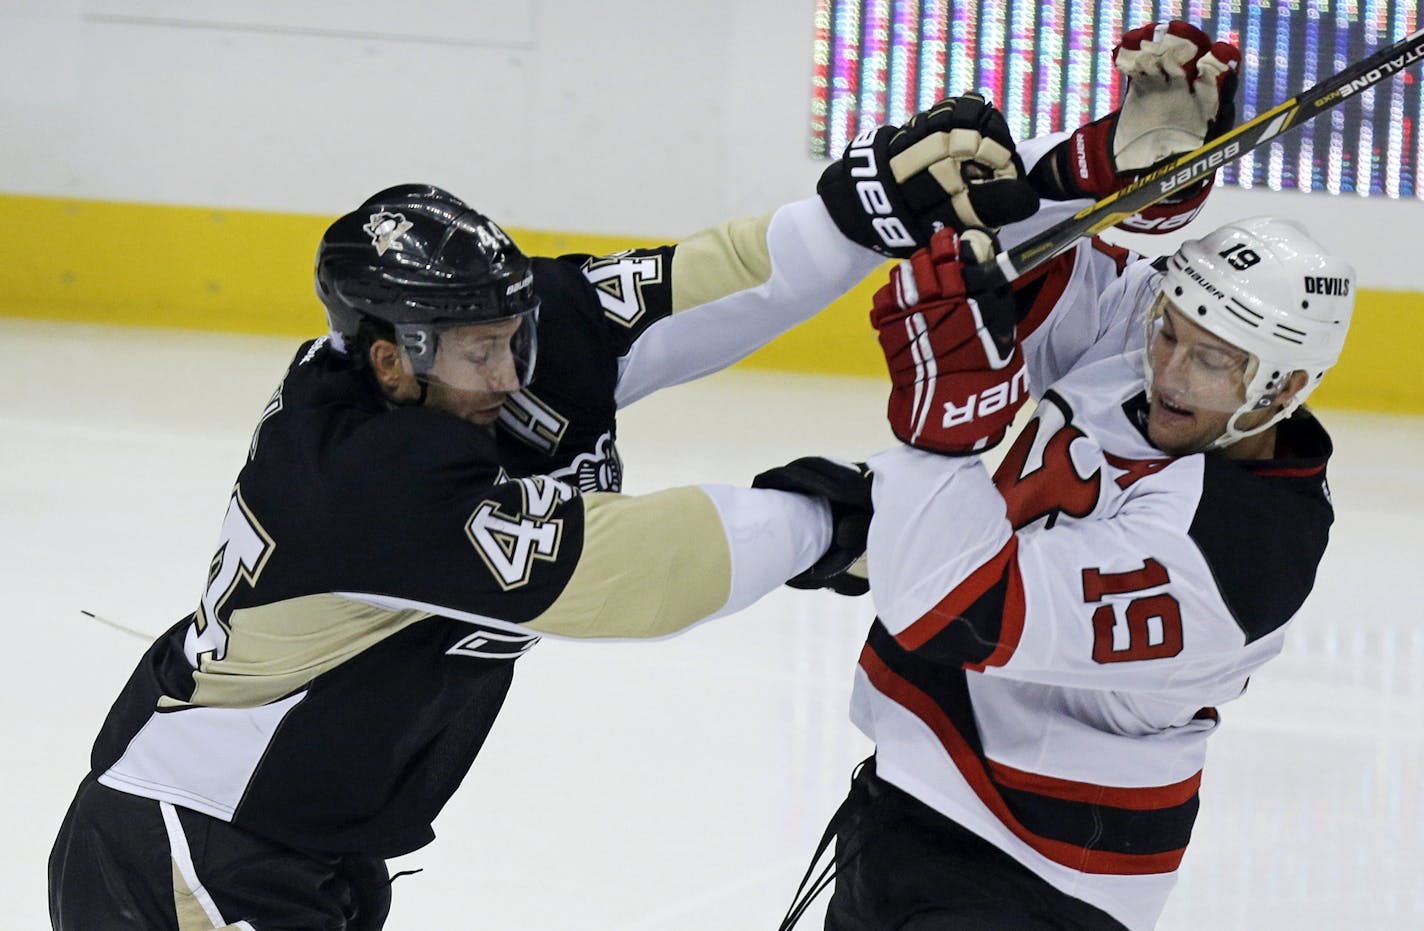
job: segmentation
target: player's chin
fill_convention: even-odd
[[[1163,402],[1154,398],[1150,407],[1148,421],[1148,436],[1154,446],[1169,454],[1182,455],[1197,451],[1203,444],[1201,434],[1204,426],[1195,412]]]
[[[464,420],[482,427],[488,427],[500,418],[500,410],[504,405],[505,394],[474,394],[462,393],[450,398],[457,402],[451,405],[454,414]]]
[[[460,415],[463,419],[481,426],[490,426],[498,421],[502,405],[502,401],[491,406],[475,407],[467,407],[461,410]]]

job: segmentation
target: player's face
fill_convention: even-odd
[[[1244,403],[1252,356],[1193,323],[1169,301],[1162,310],[1148,347],[1152,369],[1151,403],[1148,424],[1149,439],[1159,448],[1174,455],[1202,451],[1223,434],[1231,417]],[[1263,410],[1239,419],[1236,426],[1246,428],[1260,422],[1270,413]]]
[[[515,341],[521,327],[533,324],[525,318],[521,317],[492,323],[452,327],[441,332],[434,362],[428,377],[427,404],[447,411],[476,424],[491,425],[497,420],[504,401],[521,387]]]

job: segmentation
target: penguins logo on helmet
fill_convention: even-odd
[[[403,214],[382,211],[371,215],[368,223],[361,228],[369,235],[378,255],[384,255],[387,250],[394,247],[397,251],[401,250],[398,238],[413,227],[412,223],[406,220]]]

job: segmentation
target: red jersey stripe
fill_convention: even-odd
[[[1009,831],[1042,856],[1059,864],[1082,872],[1121,875],[1143,875],[1173,872],[1179,867],[1186,847],[1151,854],[1130,854],[1091,849],[1040,836],[1029,829],[1018,820],[996,788],[983,761],[966,741],[948,717],[928,695],[891,670],[867,643],[860,656],[860,665],[876,689],[923,721],[937,737],[961,774],[979,799]]]
[[[1024,771],[990,760],[985,760],[996,784],[1010,788],[1064,800],[1143,811],[1174,807],[1188,802],[1200,789],[1201,771],[1175,784],[1151,787],[1119,787],[1080,782]]]
[[[1012,535],[1004,547],[965,579],[919,619],[895,636],[896,641],[905,649],[912,651],[918,649],[966,612],[968,608],[981,598],[1003,577],[1005,569],[1011,564],[1017,569],[1017,537]],[[1015,572],[1018,583],[1019,615],[1012,640],[1015,647],[1022,629],[1022,582]],[[995,656],[1000,652],[1005,638],[1000,636],[1001,647],[995,650]],[[1010,596],[1015,586],[1011,578]]]

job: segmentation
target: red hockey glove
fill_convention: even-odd
[[[1049,199],[1102,198],[1122,188],[1134,178],[1158,164],[1195,149],[1228,131],[1235,123],[1235,94],[1240,54],[1235,45],[1214,41],[1198,28],[1183,21],[1150,24],[1127,32],[1113,53],[1115,66],[1129,83],[1120,109],[1075,131],[1068,140],[1038,162],[1030,178],[1042,196]],[[1132,232],[1163,233],[1183,226],[1197,214],[1214,183],[1214,176],[1121,222],[1120,227]]]
[[[1022,354],[1016,347],[1014,303],[1007,287],[984,293],[968,294],[964,278],[964,264],[991,259],[998,248],[993,236],[984,230],[967,230],[961,237],[946,229],[934,235],[928,248],[917,252],[892,271],[889,282],[875,293],[871,318],[890,369],[891,389],[887,414],[895,436],[911,446],[950,455],[971,455],[986,451],[1001,441],[1028,393]]]
[[[927,111],[916,114],[902,127],[887,125],[867,130],[850,141],[843,156],[824,171],[816,189],[840,231],[850,240],[886,255],[903,257],[927,244],[933,233],[940,228],[995,227],[1027,218],[1037,210],[1040,197],[1024,177],[1024,168],[1003,115],[976,93],[959,97],[943,100]]]

